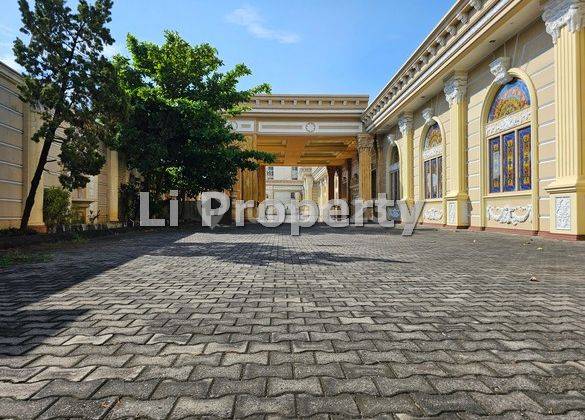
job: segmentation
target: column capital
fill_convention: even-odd
[[[454,105],[462,102],[466,99],[467,83],[467,75],[464,73],[456,73],[452,75],[452,76],[445,80],[444,91],[446,99],[450,107]]]
[[[504,85],[511,81],[513,77],[509,74],[509,70],[511,65],[511,59],[508,57],[500,57],[490,63],[490,71],[495,78],[493,83]]]
[[[373,149],[373,138],[370,134],[364,133],[357,135],[357,147],[359,151],[372,151]]]
[[[432,122],[434,115],[434,110],[430,107],[428,107],[423,110],[421,114],[426,124],[430,124]]]
[[[582,29],[585,25],[585,0],[548,0],[543,3],[543,8],[542,18],[545,23],[547,33],[551,35],[554,44],[559,38],[561,29],[566,25],[570,32],[576,32]]]
[[[398,122],[398,126],[401,133],[404,136],[408,135],[408,134],[413,132],[413,114],[411,113],[404,113],[399,117]]]
[[[389,145],[394,145],[396,141],[396,135],[393,133],[388,133],[385,137],[386,143]]]

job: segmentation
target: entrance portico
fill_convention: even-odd
[[[323,166],[328,168],[329,198],[334,198],[334,178],[337,174],[339,197],[350,200],[358,197],[350,197],[349,188],[352,172],[351,167],[359,163],[359,178],[368,180],[360,183],[359,196],[365,199],[370,199],[372,194],[371,177],[371,150],[363,147],[366,143],[373,145],[372,137],[364,133],[361,117],[368,104],[368,95],[258,95],[253,98],[249,110],[231,121],[234,130],[244,135],[246,139],[245,147],[274,154],[276,158],[273,166],[299,166],[312,167]],[[266,199],[264,186],[265,168],[261,167],[256,171],[242,171],[233,189],[232,198],[239,200],[252,200],[257,203]],[[247,209],[246,217],[253,220],[256,215],[255,209]]]

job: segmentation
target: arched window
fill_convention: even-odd
[[[532,159],[530,115],[530,96],[527,86],[519,79],[515,78],[499,89],[489,110],[487,131],[488,137],[489,175],[489,193],[495,193],[531,190],[532,186],[531,163]]]
[[[400,181],[399,160],[399,156],[398,147],[394,145],[395,146],[389,146],[392,148],[390,154],[389,179],[389,200],[392,200],[396,201],[400,199]]]
[[[423,145],[424,173],[425,199],[431,199],[442,198],[443,193],[442,188],[442,168],[443,164],[442,159],[442,138],[440,128],[437,122],[435,122],[428,128]]]

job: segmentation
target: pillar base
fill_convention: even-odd
[[[446,218],[447,226],[453,228],[464,229],[470,227],[470,210],[469,212],[470,203],[467,194],[463,193],[456,194],[452,194],[446,197],[447,216]]]
[[[568,177],[558,179],[549,185],[546,189],[550,195],[550,232],[554,234],[562,234],[576,237],[580,239],[585,233],[585,179]]]

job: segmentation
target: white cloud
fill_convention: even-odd
[[[285,44],[291,44],[299,42],[300,38],[298,34],[273,29],[269,28],[264,25],[264,20],[260,15],[256,9],[248,5],[243,6],[243,7],[233,10],[226,18],[228,22],[245,27],[248,32],[257,38],[273,40]]]

